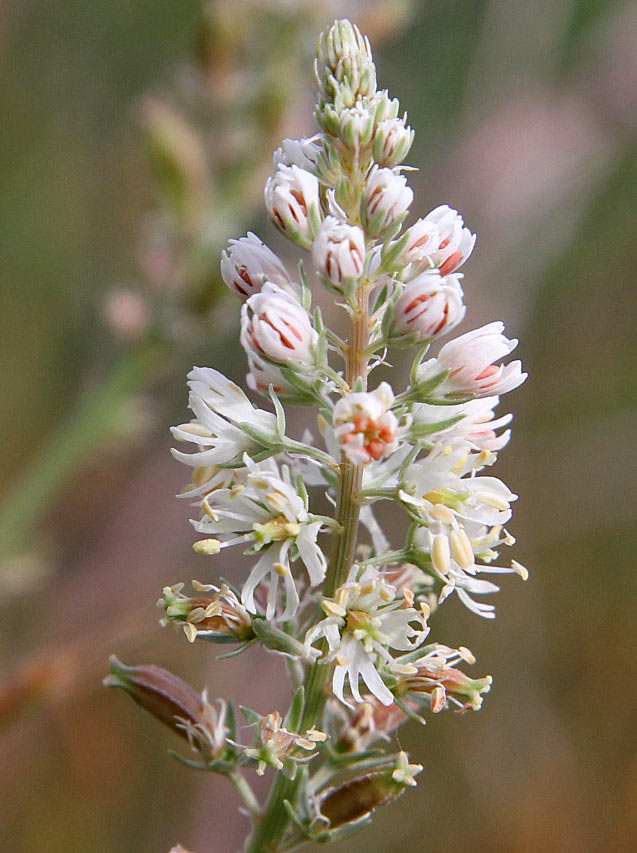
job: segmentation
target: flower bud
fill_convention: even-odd
[[[384,167],[392,167],[401,163],[407,155],[411,147],[414,136],[414,131],[405,125],[404,119],[392,118],[383,120],[378,124],[374,137],[373,148],[374,158],[378,164]]]
[[[362,273],[365,259],[365,238],[362,229],[357,226],[352,226],[339,222],[335,217],[329,216],[323,221],[321,228],[313,246],[313,258],[315,269],[324,275],[334,287],[340,288],[349,279],[359,278]]]
[[[374,94],[376,90],[376,75],[369,42],[349,20],[339,20],[334,23],[327,33],[321,35],[314,66],[315,76],[318,88],[319,101],[333,102],[338,99],[346,107],[351,107],[360,98]]]
[[[319,134],[309,138],[303,138],[299,140],[291,139],[284,139],[281,146],[274,151],[273,160],[275,170],[279,165],[290,166],[294,165],[316,175],[319,157],[324,152],[323,137]]]
[[[429,267],[437,267],[442,275],[446,275],[458,269],[470,255],[475,244],[476,236],[464,225],[463,218],[453,209],[446,205],[441,205],[432,211],[423,219],[418,220],[410,230],[410,238],[403,257],[407,262],[416,262],[415,271],[418,272]]]
[[[462,300],[463,293],[458,276],[441,277],[437,272],[425,272],[408,283],[394,306],[394,324],[397,334],[415,334],[420,340],[427,340],[445,334],[461,322],[465,312]]]
[[[321,220],[319,194],[319,184],[316,176],[296,165],[287,166],[279,165],[274,175],[267,180],[264,194],[266,207],[272,221],[285,235],[303,248],[309,249],[319,229]]]
[[[249,232],[247,236],[236,240],[230,240],[228,249],[223,251],[221,257],[221,275],[227,286],[244,300],[261,290],[265,281],[270,281],[284,289],[290,286],[290,279],[280,259],[254,234]]]
[[[254,354],[258,357],[262,356],[277,364],[287,364],[292,361],[307,365],[313,363],[313,349],[319,337],[312,327],[308,313],[297,300],[275,285],[264,284],[263,291],[250,297],[242,307],[241,318],[241,343],[248,355]]]
[[[246,377],[246,382],[249,388],[262,394],[268,397],[270,384],[278,396],[285,396],[295,394],[297,390],[283,375],[281,369],[270,362],[252,353],[248,355],[248,363],[249,371]]]
[[[339,135],[344,144],[352,150],[357,151],[362,147],[368,145],[371,141],[374,130],[374,115],[366,106],[358,105],[344,110],[339,114]]]
[[[395,174],[391,169],[374,166],[367,180],[362,212],[365,227],[371,236],[379,236],[404,218],[413,199],[413,191],[408,187],[404,175]]]
[[[471,331],[444,345],[437,358],[427,361],[421,366],[418,376],[419,381],[425,380],[448,370],[449,374],[436,390],[436,394],[466,396],[486,396],[502,394],[517,387],[526,379],[527,374],[522,373],[520,360],[505,365],[493,365],[493,361],[509,354],[517,345],[517,340],[509,340],[503,335],[504,325],[500,322],[494,322],[476,330]]]

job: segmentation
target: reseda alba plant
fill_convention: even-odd
[[[239,547],[255,561],[241,588],[193,582],[193,595],[183,593],[183,583],[163,590],[163,622],[182,626],[188,640],[238,644],[232,655],[256,643],[287,658],[295,695],[286,714],[240,709],[248,725],[238,730],[232,703],[211,703],[171,673],[153,666],[127,667],[114,659],[107,684],[124,687],[139,703],[182,734],[195,752],[194,766],[224,774],[235,783],[253,823],[247,851],[291,850],[309,841],[323,842],[341,838],[368,822],[373,811],[413,785],[422,768],[391,748],[391,735],[404,721],[449,707],[479,710],[492,678],[470,678],[457,665],[475,662],[467,648],[454,649],[429,640],[428,614],[453,593],[475,614],[492,620],[495,608],[482,597],[499,589],[482,574],[527,573],[520,564],[494,565],[500,547],[515,542],[505,529],[515,496],[501,481],[484,473],[508,440],[510,416],[494,417],[500,395],[525,381],[520,362],[500,363],[515,347],[498,321],[448,341],[430,358],[428,348],[453,330],[465,316],[460,268],[473,250],[475,238],[455,211],[443,204],[404,230],[414,195],[400,169],[414,138],[395,101],[378,89],[369,44],[348,20],[336,22],[320,39],[315,68],[319,133],[310,139],[286,140],[275,153],[275,169],[265,188],[265,203],[273,224],[307,254],[296,279],[254,233],[232,241],[220,260],[223,279],[242,301],[240,338],[248,360],[247,386],[267,399],[266,408],[256,408],[240,388],[215,369],[195,367],[189,375],[191,421],[172,429],[175,439],[193,448],[173,451],[176,458],[192,468],[192,482],[183,494],[197,506],[195,552],[212,558],[226,548]],[[385,381],[368,388],[369,377],[391,348],[416,350],[408,385],[399,392]],[[325,326],[312,294],[319,287],[327,288],[349,319],[349,335],[343,339]],[[286,430],[287,405],[313,406],[318,415],[318,434],[294,439]],[[380,501],[396,502],[406,517],[404,542],[391,542],[373,514]],[[245,770],[263,773],[268,766],[277,771],[267,803],[257,803]],[[335,509],[330,516],[315,513],[313,497],[326,492]]]

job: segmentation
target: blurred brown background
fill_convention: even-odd
[[[511,529],[518,539],[515,556],[532,571],[527,585],[505,580],[495,623],[484,623],[451,600],[433,622],[435,639],[474,650],[477,675],[492,672],[495,684],[480,714],[434,716],[426,729],[404,728],[401,743],[424,768],[418,789],[376,816],[375,826],[335,850],[620,851],[634,849],[636,833],[635,668],[634,474],[636,202],[637,8],[622,0],[427,0],[400,4],[405,24],[393,32],[386,15],[392,4],[349,3],[348,11],[373,33],[380,83],[399,99],[417,133],[413,153],[416,216],[444,202],[458,208],[479,239],[465,276],[467,330],[494,319],[504,319],[531,378],[504,402],[516,413],[513,441],[495,470],[520,497]],[[198,853],[236,851],[248,827],[226,782],[186,770],[167,756],[173,736],[100,683],[112,651],[128,662],[159,662],[215,695],[231,696],[265,713],[286,700],[281,662],[254,650],[231,662],[215,662],[214,650],[158,628],[154,604],[164,584],[206,575],[192,551],[187,505],[174,500],[185,474],[169,455],[168,425],[185,419],[185,373],[195,359],[241,378],[245,364],[236,345],[238,314],[222,299],[193,331],[178,323],[169,358],[143,378],[117,374],[125,348],[104,325],[101,308],[111,287],[134,281],[140,236],[157,202],[138,124],[141,96],[173,88],[183,75],[200,16],[200,2],[38,2],[7,0],[0,8],[0,244],[1,482],[8,498],[0,508],[0,528],[11,543],[0,565],[0,849],[20,853],[161,853],[178,841]],[[304,55],[336,12],[333,3],[262,3],[263,13],[307,16],[306,43],[286,47]],[[301,91],[275,127],[280,135],[311,133],[309,62]],[[238,237],[250,228],[281,249],[261,210],[250,205],[235,212]],[[71,426],[108,381],[110,390],[84,420],[81,437]],[[228,562],[218,572],[237,578],[241,568]]]

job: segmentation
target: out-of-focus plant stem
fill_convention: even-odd
[[[150,374],[163,360],[164,346],[156,341],[147,341],[122,354],[100,386],[84,397],[72,418],[64,421],[45,441],[22,472],[18,480],[6,494],[0,508],[0,560],[6,560],[29,549],[31,533],[48,507],[56,498],[61,490],[83,466],[95,450],[104,444],[117,430],[121,422],[121,405],[131,393],[146,385]]]

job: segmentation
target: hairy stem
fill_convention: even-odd
[[[363,466],[353,464],[343,455],[339,468],[336,519],[339,531],[335,538],[334,548],[324,583],[324,595],[330,598],[345,581],[354,560],[357,539],[360,509],[359,494],[362,486]],[[272,788],[262,819],[257,825],[248,847],[248,853],[275,853],[280,850],[289,822],[289,817],[283,804],[285,800],[292,802],[295,792],[295,784],[278,772]],[[360,378],[365,386],[368,368],[369,314],[369,289],[363,285],[357,291],[357,309],[352,312],[350,326],[350,341],[347,360],[347,381],[350,387]],[[303,716],[299,730],[303,732],[310,728],[320,726],[327,696],[326,687],[331,678],[333,666],[325,663],[315,663],[309,668],[305,684],[305,704]]]

